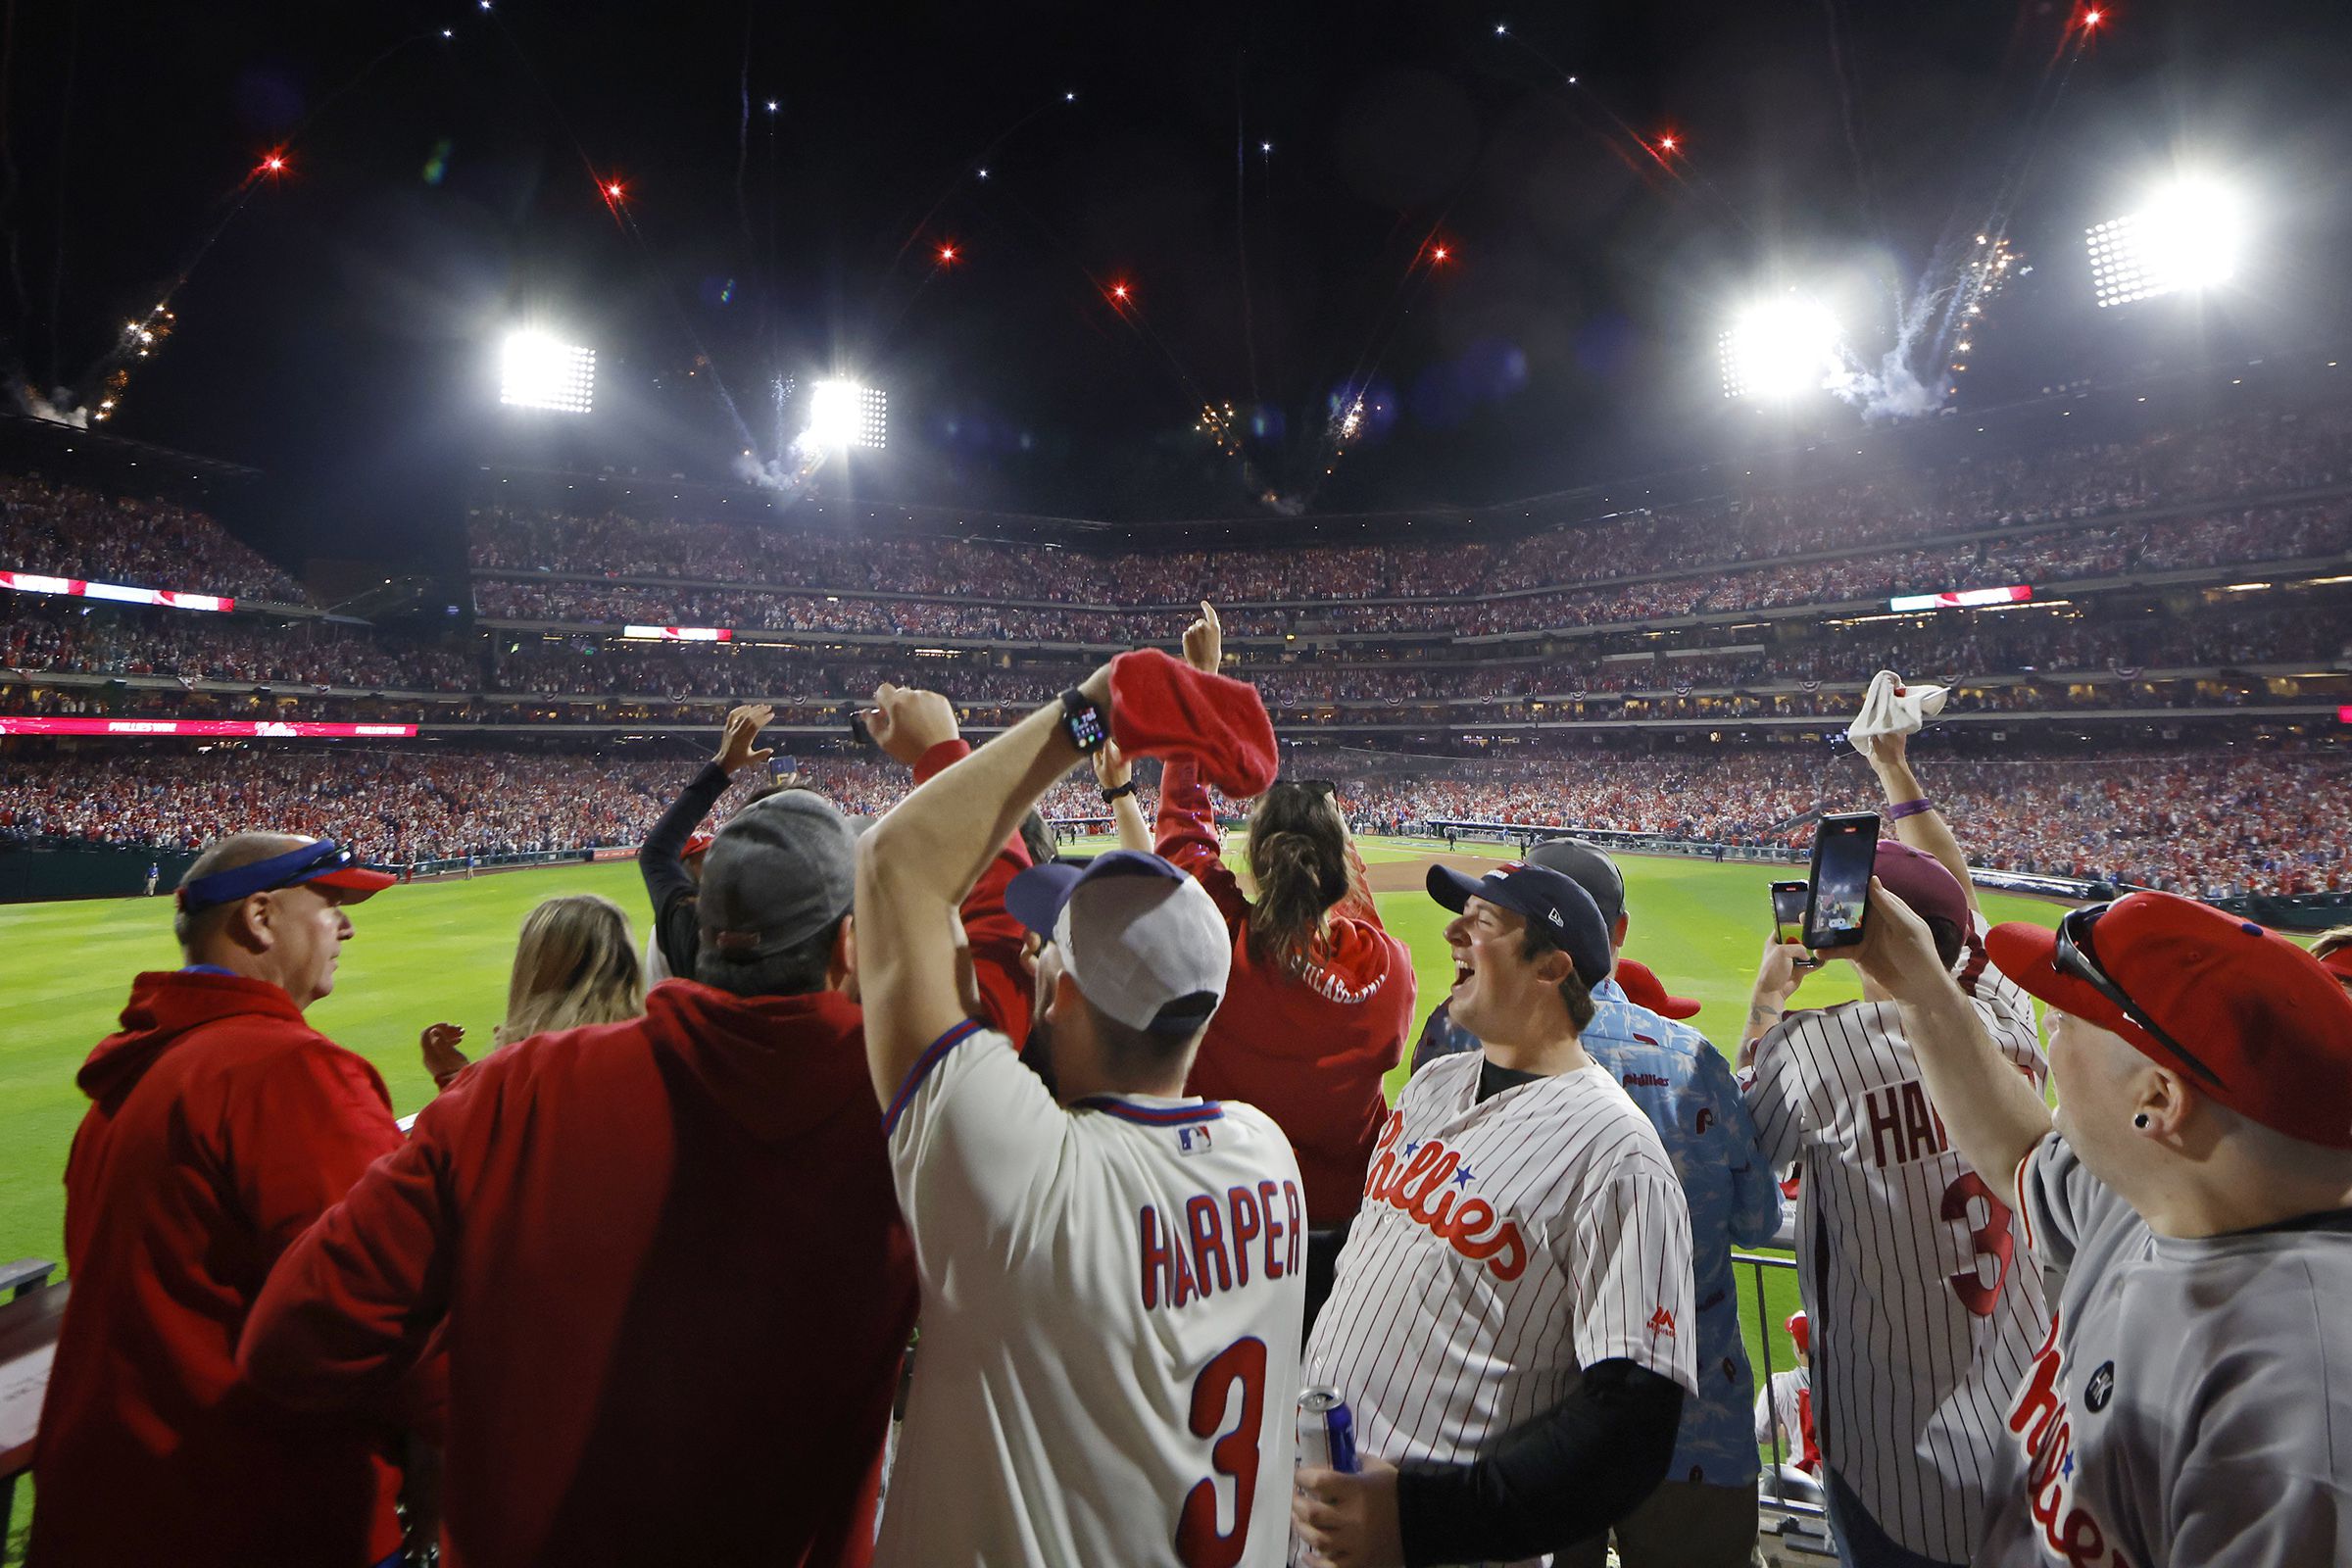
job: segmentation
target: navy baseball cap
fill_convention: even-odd
[[[1510,861],[1476,879],[1442,865],[1431,865],[1425,881],[1431,897],[1444,907],[1459,913],[1474,897],[1521,914],[1535,928],[1546,932],[1553,943],[1567,953],[1581,981],[1589,988],[1609,977],[1613,961],[1608,927],[1592,896],[1577,881],[1562,872],[1539,865]]]
[[[1129,1027],[1160,1035],[1189,1036],[1208,1022],[1226,990],[1232,958],[1232,938],[1214,902],[1190,874],[1157,855],[1121,850],[1096,857],[1082,867],[1058,860],[1033,866],[1015,876],[1005,889],[1005,908],[1028,930],[1059,947],[1065,970],[1090,1004]]]

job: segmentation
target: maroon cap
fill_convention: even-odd
[[[1632,1003],[1663,1017],[1679,1020],[1690,1018],[1700,1010],[1702,1004],[1695,1000],[1671,996],[1654,972],[1640,961],[1621,956],[1617,959],[1614,977]]]
[[[1927,852],[1884,838],[1877,845],[1873,875],[1922,918],[1940,919],[1952,925],[1965,937],[1973,931],[1972,910],[1967,891],[1942,863]]]
[[[2352,997],[2323,963],[2292,942],[2203,904],[2161,892],[2138,892],[2100,908],[2075,942],[2147,1019],[2196,1060],[2188,1062],[2085,980],[2057,966],[2058,932],[2026,922],[1994,926],[1987,941],[1993,962],[2028,992],[2066,1013],[2117,1034],[2152,1060],[2179,1071],[2203,1094],[2265,1126],[2298,1140],[2337,1149],[2352,1149]],[[2094,912],[2081,909],[2068,919],[2082,923]]]

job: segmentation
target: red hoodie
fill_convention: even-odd
[[[64,1568],[123,1564],[374,1564],[400,1545],[388,1422],[296,1414],[262,1396],[240,1373],[233,1357],[239,1333],[275,1258],[379,1156],[402,1144],[380,1077],[368,1062],[316,1032],[284,990],[260,980],[183,971],[139,974],[118,1032],[97,1046],[76,1078],[93,1102],[75,1135],[67,1169],[67,1250],[72,1290],[41,1419],[34,1468],[37,1502],[27,1562]]]
[[[1199,879],[1225,915],[1234,943],[1231,976],[1186,1085],[1188,1094],[1250,1103],[1270,1115],[1295,1145],[1311,1226],[1320,1229],[1344,1224],[1358,1211],[1368,1161],[1387,1114],[1381,1080],[1400,1059],[1414,1023],[1415,976],[1409,951],[1384,929],[1369,898],[1351,895],[1329,912],[1327,940],[1293,963],[1260,968],[1248,951],[1250,906],[1221,856],[1208,796],[1190,759],[1165,761],[1156,830],[1158,853]]]
[[[239,1358],[257,1384],[306,1408],[365,1402],[411,1364],[438,1324],[450,1364],[443,1513],[446,1563],[866,1563],[883,1443],[918,1295],[909,1241],[896,1203],[856,1004],[837,993],[747,1000],[674,978],[650,993],[646,1018],[539,1036],[488,1054],[421,1113],[410,1138],[290,1249],[252,1314]]]

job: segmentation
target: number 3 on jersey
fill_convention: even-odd
[[[1980,1318],[1991,1316],[2012,1260],[2013,1247],[2010,1210],[1996,1199],[1979,1174],[1969,1170],[1948,1186],[1941,1200],[1940,1217],[1968,1225],[1976,1260],[1990,1256],[1995,1262],[1990,1284],[1984,1282],[1979,1261],[1948,1277],[1947,1281],[1968,1312]],[[1976,1223],[1970,1210],[1971,1201],[1982,1199],[1987,1214],[1982,1226]]]
[[[1259,1441],[1263,1418],[1267,1350],[1263,1341],[1248,1336],[1233,1343],[1206,1364],[1195,1382],[1191,1402],[1189,1428],[1196,1438],[1216,1438],[1208,1452],[1213,1474],[1194,1485],[1184,1501],[1175,1538],[1176,1555],[1185,1568],[1235,1568],[1247,1546],[1260,1461]],[[1217,1533],[1218,1477],[1229,1478],[1234,1490],[1234,1518],[1230,1534]],[[1238,1382],[1242,1391],[1238,1422],[1228,1431],[1222,1427],[1232,1388]]]

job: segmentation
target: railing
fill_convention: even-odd
[[[1772,1319],[1765,1293],[1766,1269],[1795,1270],[1794,1257],[1735,1250],[1732,1254],[1733,1264],[1749,1269],[1761,1364],[1756,1369],[1756,1385],[1769,1405],[1772,1379],[1774,1375]],[[1826,1511],[1817,1499],[1778,1486],[1777,1479],[1788,1474],[1790,1466],[1776,1420],[1772,1428],[1770,1448],[1772,1468],[1763,1476],[1761,1494],[1767,1501],[1790,1514],[1826,1519]]]

